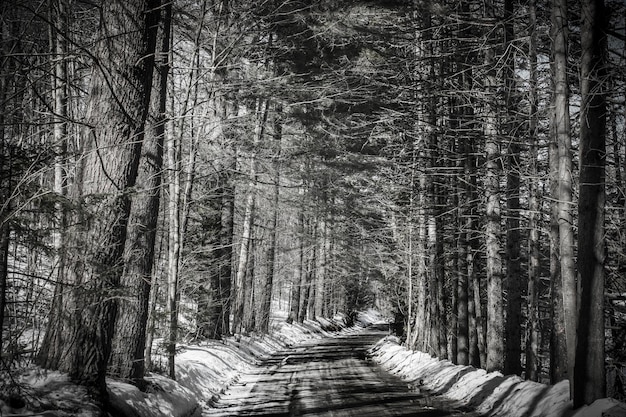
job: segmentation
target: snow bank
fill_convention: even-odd
[[[175,381],[160,375],[152,374],[145,378],[149,384],[148,388],[145,393],[132,385],[111,379],[107,383],[112,404],[118,413],[127,417],[159,417],[182,416],[193,416],[200,415],[201,409],[193,392]]]
[[[571,411],[571,403],[569,399],[569,385],[566,380],[553,386],[523,380],[517,376],[505,376],[497,372],[488,373],[484,370],[466,366],[455,365],[446,360],[439,360],[421,352],[413,352],[399,345],[396,336],[383,339],[370,349],[371,358],[387,371],[400,377],[410,385],[419,387],[431,395],[444,397],[455,405],[468,408],[497,417],[560,417],[566,414],[572,417],[626,417],[626,404],[610,399],[601,399],[588,406],[575,411]]]
[[[167,416],[172,417],[199,416],[203,407],[209,407],[223,395],[228,387],[239,380],[240,376],[260,365],[278,351],[289,348],[305,341],[330,335],[345,327],[341,318],[336,318],[332,320],[322,319],[291,324],[282,321],[273,323],[270,335],[234,336],[221,341],[209,341],[192,345],[180,345],[176,360],[176,382],[159,375],[150,375],[150,389],[145,393],[131,385],[112,380],[108,382],[112,401],[120,411],[131,417]]]

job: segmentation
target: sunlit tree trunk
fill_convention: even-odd
[[[175,379],[175,359],[178,330],[178,293],[179,279],[181,222],[180,214],[181,194],[181,166],[180,141],[170,132],[166,141],[168,176],[168,202],[167,206],[168,218],[168,251],[167,274],[167,306],[168,328],[167,339],[168,373],[171,379]]]
[[[301,294],[303,285],[304,273],[304,240],[303,236],[304,232],[304,215],[302,212],[298,214],[298,235],[299,235],[297,248],[298,252],[298,265],[294,267],[294,271],[292,279],[290,312],[288,318],[288,323],[293,323],[293,321],[300,322],[304,319],[300,316]]]
[[[568,4],[567,0],[553,0],[552,10],[553,40],[552,50],[553,56],[554,108],[553,120],[558,156],[558,182],[557,195],[552,196],[558,200],[559,251],[561,283],[561,294],[563,301],[563,315],[565,330],[567,361],[566,375],[571,378],[575,348],[576,316],[576,283],[574,257],[574,249],[572,193],[572,165],[569,105],[569,93],[567,71],[567,16]],[[558,297],[559,293],[554,292],[552,297]],[[555,327],[560,324],[555,322]]]
[[[311,224],[311,221],[305,219],[304,224],[304,230],[303,237],[305,245],[302,248],[303,254],[302,271],[303,279],[301,292],[300,309],[299,316],[301,322],[308,318],[311,319],[311,300],[313,291],[312,284],[314,280],[315,274],[314,268],[316,255],[315,250],[315,245],[310,244],[310,242],[315,242],[317,235],[317,223]]]
[[[495,73],[495,49],[492,45],[484,52],[485,56],[484,64],[487,72],[485,76],[485,104],[484,125],[486,165],[484,182],[486,203],[485,236],[487,292],[487,356],[486,371],[502,371],[504,366],[504,314],[503,291],[503,268],[501,254],[502,245],[501,239],[500,177],[502,173],[499,163],[501,156],[499,143],[496,92],[498,86]]]
[[[581,38],[582,53],[581,66],[581,92],[582,102],[580,116],[581,121],[580,136],[580,173],[578,219],[578,284],[580,289],[575,358],[571,380],[573,384],[573,404],[575,409],[606,396],[605,359],[604,291],[605,283],[604,263],[606,250],[604,221],[605,216],[606,100],[604,86],[606,78],[605,62],[606,46],[606,11],[604,7],[604,0],[584,0],[582,4],[582,14],[583,26]]]
[[[256,120],[253,141],[253,147],[252,154],[249,159],[249,184],[244,205],[244,213],[242,223],[242,234],[239,247],[238,262],[236,273],[233,285],[233,299],[234,297],[232,332],[239,333],[243,331],[243,324],[245,309],[245,281],[250,253],[252,232],[254,220],[253,212],[256,198],[257,178],[256,155],[257,149],[264,134],[265,125],[268,114],[269,101],[266,99],[258,99],[255,111]]]
[[[123,253],[126,242],[131,192],[135,186],[151,89],[159,1],[140,1],[129,4],[117,0],[104,3],[98,43],[94,53],[97,59],[92,76],[83,142],[82,155],[72,196],[80,208],[68,237],[71,252],[67,261],[67,278],[74,288],[68,294],[71,299],[63,306],[72,317],[67,328],[50,328],[49,331],[65,332],[66,337],[62,352],[46,351],[39,361],[44,364],[57,364],[60,370],[68,372],[71,378],[88,387],[97,402],[108,404],[105,379],[116,315],[116,302],[123,265]]]
[[[68,109],[67,62],[68,51],[67,46],[68,26],[67,5],[64,0],[51,0],[49,4],[50,22],[50,36],[51,54],[56,58],[52,79],[53,90],[52,94],[53,102],[53,133],[55,158],[54,165],[54,191],[57,195],[57,200],[55,204],[55,229],[53,233],[54,261],[56,282],[52,302],[52,309],[56,310],[56,314],[50,315],[54,320],[49,320],[48,327],[63,327],[64,323],[55,321],[63,319],[62,311],[64,300],[64,292],[66,291],[64,274],[65,266],[65,255],[67,218],[66,209],[67,204],[63,201],[67,196],[66,160],[67,156]],[[44,340],[41,346],[54,350],[62,350],[62,335],[57,332],[47,331],[44,337],[52,337],[54,340]]]
[[[316,268],[315,297],[315,317],[324,317],[325,289],[326,267],[325,267],[327,232],[328,232],[326,220],[320,220],[320,224],[319,229],[320,229],[319,236],[316,242],[318,249],[317,261],[318,265]]]
[[[125,268],[120,283],[124,296],[120,300],[109,373],[123,379],[128,380],[141,387],[145,371],[145,348],[149,298],[154,258],[160,199],[166,117],[166,102],[167,82],[170,65],[169,60],[171,3],[163,8],[159,32],[159,52],[156,56],[154,82],[146,131],[137,181],[138,192],[133,198],[129,223],[129,228],[124,257]]]
[[[274,169],[273,197],[272,201],[273,209],[272,217],[269,228],[270,230],[270,239],[267,260],[268,264],[268,268],[263,286],[260,314],[260,320],[257,324],[258,331],[268,334],[269,330],[272,296],[277,259],[277,249],[279,233],[278,224],[280,205],[281,155],[282,157],[282,129],[280,117],[274,123],[274,134],[276,151],[275,152],[273,165]]]

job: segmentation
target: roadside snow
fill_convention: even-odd
[[[453,401],[457,406],[469,408],[493,417],[561,417],[566,414],[571,417],[626,417],[626,404],[610,399],[602,399],[573,412],[569,398],[569,383],[565,381],[552,386],[524,380],[517,376],[504,376],[497,372],[488,373],[484,370],[466,366],[455,365],[446,360],[439,360],[421,352],[413,352],[399,345],[396,337],[386,337],[370,349],[373,360],[390,373],[398,375],[410,385],[419,388],[433,396],[441,396]]]
[[[342,316],[332,320],[322,319],[301,323],[287,324],[282,317],[273,322],[271,335],[234,336],[221,341],[208,341],[200,344],[180,345],[176,361],[176,381],[154,373],[147,375],[148,388],[144,392],[129,383],[109,378],[107,382],[111,402],[118,414],[130,417],[193,417],[201,415],[202,407],[208,407],[223,394],[229,386],[236,382],[246,373],[252,370],[274,352],[294,346],[304,341],[336,334],[340,330],[347,331]],[[27,405],[8,404],[0,400],[0,416],[25,415],[57,417],[71,416],[90,417],[97,416],[99,411],[91,402],[85,389],[71,382],[65,374],[34,368],[17,375],[14,383],[15,393],[26,400]],[[362,326],[367,325],[377,318],[373,313],[361,315]]]

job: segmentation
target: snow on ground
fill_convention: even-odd
[[[210,407],[225,391],[277,351],[295,346],[304,341],[340,333],[346,334],[360,331],[361,327],[380,322],[382,318],[372,311],[360,314],[356,326],[346,329],[342,316],[331,320],[306,321],[302,324],[287,324],[282,317],[273,322],[271,336],[236,336],[227,339],[180,346],[180,352],[177,356],[177,381],[157,374],[147,375],[148,387],[144,393],[128,383],[112,379],[107,381],[112,402],[121,414],[131,417],[181,417],[200,416],[203,407]],[[602,399],[575,412],[571,410],[567,381],[551,386],[523,380],[516,376],[505,376],[496,372],[491,373],[471,367],[455,365],[448,361],[442,361],[420,352],[412,352],[399,345],[396,337],[388,336],[371,348],[372,359],[384,369],[404,379],[409,386],[433,396],[443,396],[457,404],[496,417],[626,417],[626,404],[610,399]],[[64,374],[33,369],[22,374],[16,382],[22,388],[30,407],[10,407],[0,400],[0,416],[22,415],[91,417],[97,414],[96,407],[89,403],[85,389],[70,382]],[[34,409],[47,411],[37,414],[32,413]]]
[[[452,401],[460,407],[466,407],[487,415],[497,417],[579,417],[626,417],[626,404],[610,399],[602,399],[573,412],[569,398],[569,383],[565,381],[552,386],[524,380],[517,376],[505,376],[497,372],[488,373],[484,370],[466,366],[455,365],[446,360],[441,361],[421,352],[413,352],[399,345],[396,337],[387,337],[374,346],[370,351],[373,360],[386,370],[401,377],[407,384],[433,396],[442,396]]]
[[[176,381],[154,373],[147,375],[148,388],[144,392],[128,383],[114,379],[107,380],[111,402],[118,411],[116,414],[132,417],[180,417],[199,416],[203,407],[218,399],[230,385],[238,381],[241,376],[255,367],[274,352],[291,347],[306,340],[325,337],[340,331],[355,331],[345,329],[344,318],[339,315],[332,320],[322,319],[301,323],[287,324],[284,317],[277,317],[272,324],[271,335],[234,336],[221,341],[209,341],[198,344],[180,345],[176,360]],[[0,416],[5,417],[13,415],[54,416],[63,417],[68,416],[91,417],[97,415],[98,410],[90,401],[84,388],[70,382],[67,375],[35,368],[15,377],[14,386],[29,405],[8,404],[0,400]],[[361,316],[361,326],[369,325],[376,317],[372,312]]]

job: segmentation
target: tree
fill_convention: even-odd
[[[537,6],[535,0],[530,0],[529,5],[529,25],[528,29],[529,37],[529,111],[528,115],[529,145],[529,188],[528,217],[529,239],[528,284],[528,326],[525,352],[526,356],[525,375],[528,380],[538,381],[540,372],[539,353],[540,336],[539,309],[540,261],[540,252],[539,225],[541,213],[540,209],[538,175],[538,105],[537,38]]]
[[[583,25],[581,36],[582,55],[581,62],[581,86],[580,169],[578,216],[578,257],[577,261],[579,293],[578,298],[579,307],[576,335],[575,361],[570,379],[572,387],[574,409],[590,403],[605,396],[605,328],[604,324],[605,274],[604,267],[606,246],[605,237],[605,187],[606,143],[606,94],[603,84],[606,78],[606,24],[607,18],[603,0],[587,0],[582,3],[582,13]]]
[[[72,319],[64,322],[67,326],[50,328],[47,332],[63,332],[67,335],[60,350],[42,349],[39,361],[42,365],[68,372],[71,378],[87,386],[96,400],[106,406],[107,398],[105,379],[115,323],[116,301],[123,268],[123,255],[127,237],[132,191],[136,182],[151,91],[159,0],[148,0],[130,4],[120,1],[106,2],[103,6],[97,47],[94,53],[94,69],[92,74],[81,158],[76,181],[71,196],[79,209],[75,216],[75,225],[69,231],[70,252],[68,256],[67,280],[72,286],[66,307],[61,314],[71,315]],[[52,315],[60,313],[53,309]]]
[[[512,0],[504,0],[504,66],[503,70],[504,100],[505,110],[503,132],[508,144],[507,148],[506,197],[506,290],[507,294],[506,311],[506,337],[504,369],[505,374],[521,375],[521,329],[522,315],[521,300],[522,296],[521,289],[522,278],[521,273],[520,186],[521,181],[520,144],[517,135],[520,125],[517,115],[519,106],[515,77],[516,64],[513,52],[515,38],[514,19],[514,6]]]
[[[485,213],[486,274],[488,299],[487,304],[487,360],[486,367],[487,371],[504,370],[504,315],[503,282],[504,273],[501,256],[501,226],[500,187],[499,180],[501,173],[499,161],[501,157],[498,130],[496,91],[498,87],[495,71],[496,59],[494,46],[489,46],[484,53],[485,81],[484,90],[484,126],[486,163],[484,183],[486,204]]]
[[[566,347],[566,356],[559,361],[558,356],[563,355],[562,351],[555,351],[555,356],[551,362],[554,370],[560,369],[561,361],[566,361],[566,368],[561,369],[562,375],[555,375],[555,381],[571,376],[571,369],[574,360],[575,342],[576,294],[572,205],[572,171],[571,140],[569,106],[569,92],[567,72],[567,41],[568,37],[567,24],[568,0],[554,0],[552,4],[552,54],[554,99],[553,108],[553,132],[556,149],[552,149],[556,160],[555,199],[557,203],[555,217],[558,227],[559,270],[561,283],[552,285],[552,296],[555,303],[554,307],[556,311],[554,324],[557,338],[561,327],[561,312],[566,346],[555,345],[554,349]],[[551,279],[559,279],[559,276],[552,276]],[[558,340],[552,340],[558,344]]]
[[[120,297],[116,321],[109,374],[128,380],[142,387],[145,370],[145,343],[152,270],[154,261],[162,177],[164,138],[165,138],[167,85],[170,66],[170,30],[172,5],[168,4],[163,8],[159,31],[159,51],[155,56],[156,69],[152,89],[150,109],[137,179],[138,192],[134,195],[131,205],[127,242],[124,253],[124,268],[120,283],[124,297]]]
[[[268,266],[265,280],[263,284],[262,295],[258,326],[258,330],[263,333],[269,333],[269,328],[272,294],[273,290],[277,259],[277,255],[278,235],[279,231],[278,226],[280,203],[281,155],[282,151],[282,129],[280,115],[279,113],[273,123],[274,127],[275,152],[274,159],[273,197],[272,198],[273,211],[270,226],[270,239],[267,258]]]

